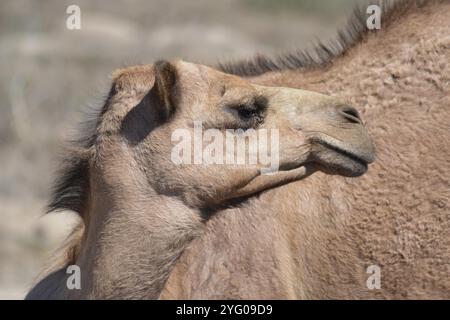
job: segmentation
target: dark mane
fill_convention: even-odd
[[[334,58],[342,55],[356,44],[361,42],[371,33],[377,32],[377,30],[371,31],[366,26],[366,21],[369,16],[366,12],[367,6],[371,4],[379,5],[382,10],[381,18],[382,24],[382,29],[390,25],[409,9],[421,6],[433,0],[374,0],[367,2],[365,6],[359,5],[354,9],[353,13],[348,20],[346,27],[337,32],[336,38],[326,43],[319,42],[314,48],[279,55],[278,57],[270,57],[258,54],[251,58],[240,61],[234,61],[221,63],[216,67],[223,72],[240,76],[257,76],[268,72],[301,69],[308,69],[326,66],[331,63]]]
[[[110,98],[114,93],[112,88],[107,98],[106,98],[102,108],[98,109],[92,108],[87,115],[87,120],[82,122],[79,138],[68,142],[63,150],[59,168],[58,168],[55,180],[52,187],[50,200],[47,206],[47,212],[70,210],[74,211],[83,216],[88,198],[89,190],[89,172],[90,162],[95,153],[94,147],[97,136],[96,132],[100,118],[106,109]]]
[[[60,166],[57,173],[56,178],[53,184],[50,201],[47,206],[47,212],[67,210],[71,210],[76,212],[82,214],[87,199],[89,187],[89,164],[90,156],[95,139],[94,133],[90,133],[81,138],[71,142],[64,149],[64,153],[60,162]],[[88,131],[92,132],[94,127],[91,121],[88,121],[85,126]]]

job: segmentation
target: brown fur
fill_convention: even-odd
[[[260,198],[249,201],[245,207],[222,211],[207,223],[207,232],[189,246],[174,269],[163,294],[162,298],[240,298],[263,299],[271,298],[348,299],[377,298],[400,299],[450,299],[450,293],[450,71],[450,5],[448,1],[428,1],[419,8],[413,1],[402,1],[401,14],[393,23],[377,32],[366,35],[356,44],[322,67],[295,71],[281,70],[252,78],[253,82],[279,86],[299,87],[350,99],[364,116],[377,149],[377,160],[366,175],[357,180],[320,174],[264,193]],[[366,267],[374,264],[381,267],[381,290],[369,290],[366,286]]]

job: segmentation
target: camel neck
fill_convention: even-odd
[[[78,294],[90,298],[108,298],[153,299],[158,298],[160,293],[175,262],[192,239],[198,234],[203,224],[199,213],[183,204],[180,200],[150,192],[144,195],[137,192],[120,191],[121,197],[107,190],[96,190],[96,199],[92,199],[90,218],[87,224],[85,236],[82,242],[77,262],[81,270],[82,280],[82,290]],[[131,199],[123,195],[130,195]]]

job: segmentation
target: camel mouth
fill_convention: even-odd
[[[372,159],[365,154],[358,154],[354,151],[352,151],[342,148],[342,147],[331,144],[325,141],[319,141],[319,143],[328,149],[333,151],[349,159],[362,165],[367,167],[369,163],[373,162],[373,159]]]
[[[364,147],[361,151],[355,148],[350,148],[339,141],[335,143],[332,141],[319,139],[321,140],[316,140],[317,151],[316,158],[326,172],[335,173],[345,176],[352,177],[360,176],[367,172],[368,168],[368,165],[374,161],[374,155],[373,150],[366,150]]]

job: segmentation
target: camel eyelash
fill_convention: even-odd
[[[227,107],[230,109],[235,110],[238,112],[249,112],[255,114],[259,114],[257,113],[263,114],[267,108],[267,98],[266,98],[262,96],[257,96],[247,103],[243,103],[229,104]]]
[[[235,103],[228,103],[224,105],[225,109],[232,112],[239,121],[239,122],[228,123],[228,128],[244,129],[257,128],[264,120],[265,116],[265,112],[267,108],[267,98],[261,96],[257,96],[251,98],[244,102],[240,101]]]
[[[262,116],[260,109],[253,105],[245,105],[239,104],[237,105],[232,105],[228,107],[240,120],[247,123],[248,122],[253,122],[253,120]]]

